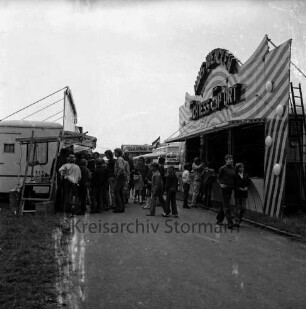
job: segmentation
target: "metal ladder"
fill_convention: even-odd
[[[291,81],[290,85],[291,91],[290,105],[291,111],[294,117],[294,120],[297,126],[298,130],[297,130],[299,134],[296,134],[296,140],[298,148],[299,154],[299,163],[298,161],[300,173],[298,173],[299,177],[299,184],[301,184],[305,200],[306,196],[306,182],[305,173],[306,175],[304,158],[306,154],[306,128],[305,107],[303,101],[301,85],[300,82],[298,87],[294,87]],[[299,203],[302,203],[301,198]]]
[[[34,213],[37,211],[33,209],[29,210],[24,209],[26,201],[31,202],[38,202],[49,201],[53,198],[55,194],[54,190],[56,185],[56,169],[57,159],[60,147],[60,143],[58,140],[57,147],[57,151],[54,164],[53,169],[52,177],[50,183],[42,184],[36,184],[39,186],[44,186],[50,188],[49,191],[49,196],[44,198],[26,197],[25,198],[25,194],[26,186],[30,185],[31,186],[35,186],[34,182],[33,184],[27,182],[27,178],[29,177],[28,172],[29,174],[29,166],[31,169],[31,179],[33,179],[33,176],[34,166],[29,164],[30,158],[28,158],[26,165],[25,173],[21,192],[19,207],[19,215],[23,215],[25,213]],[[36,144],[34,136],[34,131],[32,131],[32,133],[30,141],[30,149],[29,154],[32,155],[32,162],[34,161]]]

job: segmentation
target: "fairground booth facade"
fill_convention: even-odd
[[[195,157],[199,157],[203,162],[210,163],[217,171],[224,163],[224,156],[228,153],[233,155],[235,164],[242,161],[251,180],[247,208],[251,210],[278,217],[287,212],[305,207],[305,116],[300,85],[297,89],[290,84],[291,39],[270,50],[268,44],[270,40],[266,35],[250,58],[243,64],[227,50],[218,48],[210,52],[202,64],[195,83],[195,95],[185,94],[185,104],[179,108],[180,129],[177,137],[169,139],[167,142],[181,141],[181,163],[192,162]],[[221,196],[217,183],[213,189],[213,199],[221,202]]]

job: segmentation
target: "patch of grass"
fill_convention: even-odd
[[[306,214],[298,214],[286,217],[280,218],[270,217],[256,212],[250,211],[246,211],[245,218],[266,225],[279,229],[288,233],[295,234],[299,235],[305,238],[306,238]]]
[[[298,215],[298,214],[286,217],[281,218],[271,217],[261,213],[249,210],[246,210],[244,217],[246,219],[251,220],[257,223],[263,224],[263,225],[278,229],[285,232],[298,235],[306,238],[306,214],[302,214]],[[217,210],[218,208],[217,203],[212,203],[212,207]]]
[[[58,224],[58,217],[52,217],[25,216],[17,217],[7,211],[3,210],[0,213],[0,305],[1,308],[56,308],[56,300],[57,296],[55,288],[55,282],[58,275],[58,267],[55,258],[54,242],[51,234]]]
[[[291,234],[295,234],[300,236],[306,239],[306,215],[305,213],[288,216],[284,216],[283,218],[277,218],[268,216],[264,214],[248,210],[246,210],[244,218],[267,226],[272,227]],[[219,209],[219,203],[212,200],[211,208],[216,211]],[[178,199],[182,200],[183,196],[182,193],[178,193],[177,196]]]

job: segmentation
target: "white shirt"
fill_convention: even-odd
[[[116,177],[123,175],[125,176],[125,162],[124,164],[125,160],[121,157],[118,157],[115,164],[114,169],[114,173]]]
[[[64,179],[67,179],[71,181],[72,183],[77,184],[78,184],[81,179],[81,171],[78,165],[77,165],[73,163],[67,163],[63,165],[62,165],[59,171],[62,176],[64,176]]]
[[[182,179],[183,183],[191,184],[189,183],[191,183],[190,178],[190,172],[188,170],[184,170],[183,174],[182,175]]]

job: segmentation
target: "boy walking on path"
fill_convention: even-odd
[[[233,221],[231,213],[231,209],[230,202],[232,193],[234,186],[234,176],[233,159],[232,155],[228,154],[225,157],[225,165],[222,166],[219,170],[218,178],[217,178],[221,188],[222,192],[223,203],[221,206],[219,211],[217,215],[217,224],[221,225],[223,221],[225,216],[226,216],[228,223],[228,228],[233,228]]]
[[[167,195],[166,198],[166,209],[165,213],[162,217],[169,217],[171,212],[173,216],[177,218],[178,216],[177,206],[176,201],[176,192],[178,185],[178,179],[175,173],[175,170],[173,166],[168,167],[168,174],[166,178],[165,190]],[[170,207],[170,203],[171,205],[171,210]]]
[[[244,165],[241,163],[237,163],[235,166],[234,185],[235,207],[235,226],[240,227],[240,224],[242,220],[246,207],[246,200],[248,196],[249,177],[245,174],[244,169]]]
[[[196,202],[197,204],[198,195],[199,197],[202,181],[202,172],[204,168],[204,163],[201,163],[200,165],[200,160],[197,156],[194,160],[194,162],[192,165],[192,169],[194,173],[193,189],[193,193],[192,198],[191,207],[197,207]]]
[[[158,163],[153,163],[151,164],[152,172],[153,172],[152,177],[152,198],[150,212],[146,215],[149,216],[155,216],[156,203],[157,197],[159,200],[163,208],[165,214],[166,212],[166,208],[165,201],[163,198],[163,187],[164,187],[161,175],[159,171],[158,170]]]

